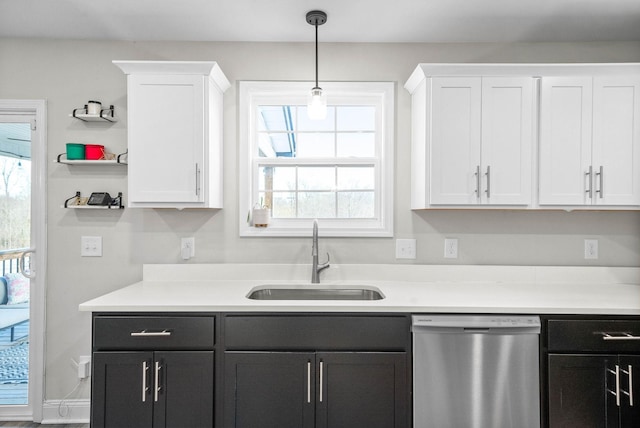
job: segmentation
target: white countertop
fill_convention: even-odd
[[[356,285],[379,289],[386,298],[375,301],[338,301],[314,300],[279,301],[251,300],[246,297],[254,287],[269,285],[290,288],[315,287],[309,283],[310,265],[210,264],[205,265],[182,264],[178,265],[144,265],[143,280],[81,304],[80,311],[103,312],[244,312],[250,311],[269,312],[395,312],[418,313],[492,313],[640,315],[640,268],[572,267],[383,265],[338,265],[322,272],[320,286],[340,288]]]

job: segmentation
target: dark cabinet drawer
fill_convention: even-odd
[[[640,352],[640,321],[628,320],[548,320],[548,352],[599,352],[622,353],[635,353]]]
[[[225,348],[231,350],[321,350],[374,351],[407,351],[410,345],[410,319],[406,316],[351,315],[347,316],[333,315],[293,315],[226,315],[224,321]]]
[[[96,316],[93,320],[93,351],[112,350],[204,350],[213,349],[215,340],[214,325],[214,316],[170,316],[166,317],[128,316]]]

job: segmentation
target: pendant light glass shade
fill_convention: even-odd
[[[326,95],[324,94],[322,89],[318,87],[313,87],[309,94],[307,107],[307,111],[309,119],[316,120],[322,120],[326,118],[327,110],[327,104]]]
[[[317,10],[306,13],[306,22],[315,27],[315,87],[312,88],[309,94],[307,106],[307,113],[310,120],[322,120],[326,118],[327,110],[327,104],[326,95],[319,86],[318,81],[318,25],[323,25],[327,19],[326,13]]]

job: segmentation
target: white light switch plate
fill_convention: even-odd
[[[102,236],[81,236],[81,257],[102,257]]]
[[[416,259],[416,239],[396,239],[396,259]]]

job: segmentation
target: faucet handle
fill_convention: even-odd
[[[327,253],[327,261],[323,263],[320,264],[319,267],[324,268],[328,268],[330,264],[330,256],[328,252]]]

